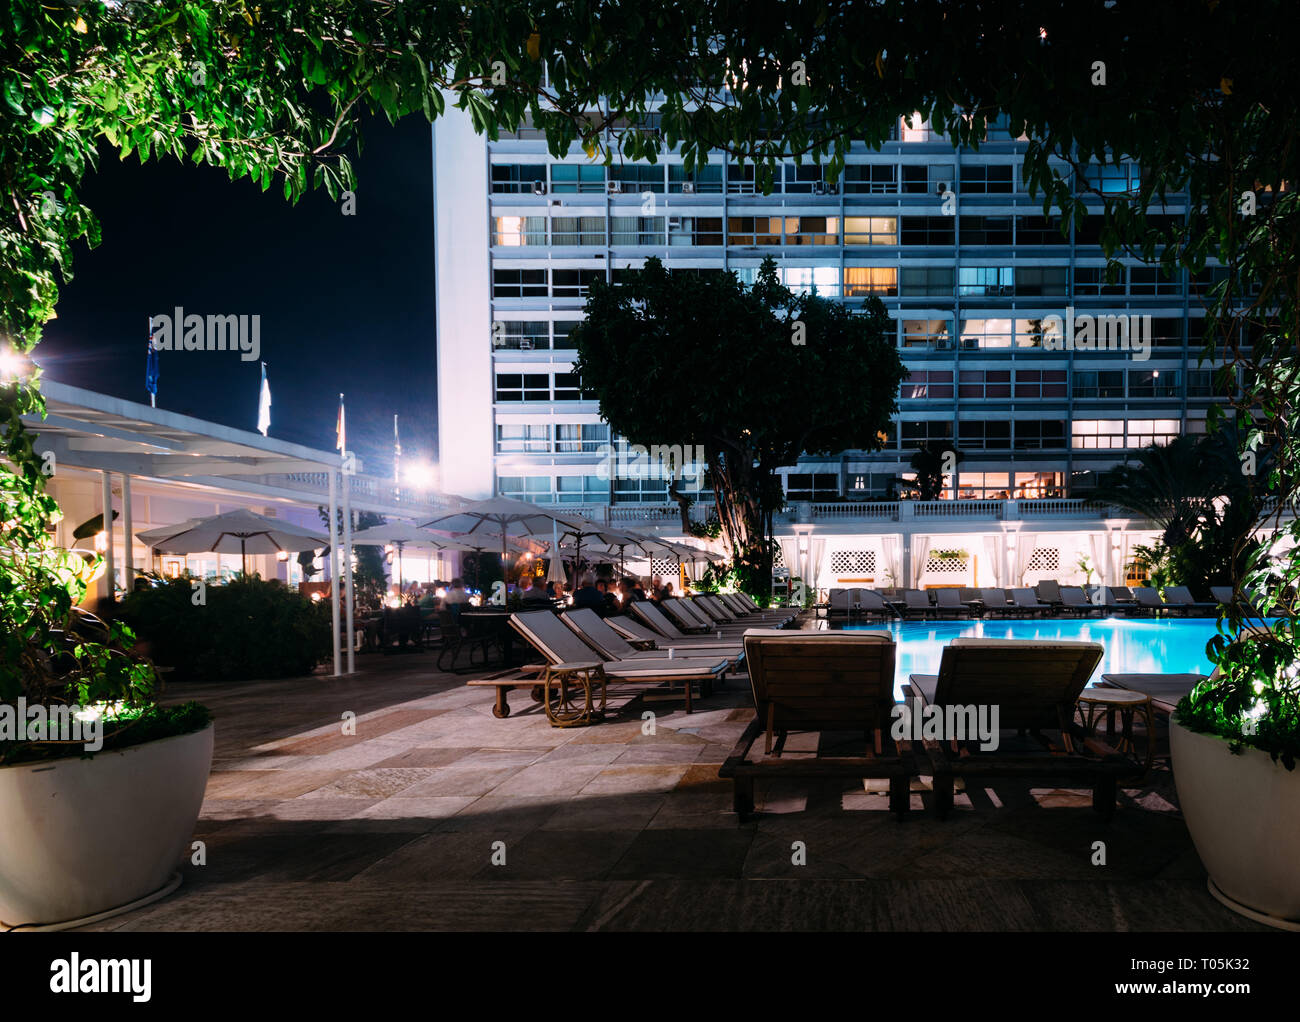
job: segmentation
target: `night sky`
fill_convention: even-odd
[[[356,215],[346,217],[322,189],[290,206],[278,181],[265,193],[247,179],[232,182],[221,169],[180,164],[171,159],[140,165],[134,155],[121,163],[113,150],[103,152],[99,171],[85,179],[82,199],[100,217],[103,241],[93,250],[79,244],[73,261],[74,279],[62,288],[56,319],[49,323],[35,355],[48,379],[148,404],[144,382],[149,315],[171,312],[178,305],[197,315],[261,315],[261,360],[266,361],[273,401],[270,437],[333,451],[339,391],[346,393],[349,447],[359,453],[369,474],[392,474],[392,415],[399,414],[404,459],[436,456],[436,357],[430,128],[422,118],[407,118],[394,127],[379,119],[363,124],[364,148],[353,164],[357,172]],[[255,429],[261,368],[232,351],[161,351],[158,407],[251,431]]]

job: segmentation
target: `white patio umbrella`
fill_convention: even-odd
[[[397,581],[400,588],[402,576],[402,554],[405,547],[428,550],[467,552],[472,551],[474,547],[431,531],[419,528],[408,523],[397,522],[376,526],[358,532],[353,535],[353,545],[382,546],[392,545],[396,552]]]
[[[420,528],[432,528],[462,534],[458,540],[472,544],[475,533],[488,533],[499,536],[503,570],[506,562],[508,536],[542,536],[553,531],[553,523],[566,528],[574,524],[576,516],[562,515],[527,502],[498,497],[464,504],[444,509],[433,518],[420,524]]]
[[[279,520],[242,509],[203,518],[199,518],[135,534],[143,543],[164,553],[181,554],[207,552],[240,553],[242,570],[247,574],[247,555],[292,552],[327,546],[330,542],[325,535]]]

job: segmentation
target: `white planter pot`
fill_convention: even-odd
[[[88,759],[67,759],[0,767],[0,926],[55,924],[94,916],[134,903],[166,887],[187,850],[202,803],[213,756],[214,730],[211,724],[201,731],[159,740],[114,752],[101,752]]]
[[[1245,748],[1239,756],[1230,753],[1226,739],[1188,730],[1171,720],[1170,735],[1174,774],[1180,806],[1199,856],[1210,877],[1210,892],[1227,907],[1258,921],[1289,929],[1300,929],[1300,768],[1291,772],[1258,749]]]

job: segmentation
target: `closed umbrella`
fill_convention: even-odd
[[[206,552],[240,553],[243,573],[247,574],[247,555],[252,554],[274,554],[312,549],[328,545],[329,541],[325,535],[280,520],[267,517],[248,510],[237,510],[138,533],[137,538],[147,545],[164,553],[183,554]]]

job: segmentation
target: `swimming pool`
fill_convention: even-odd
[[[944,647],[954,638],[963,637],[1093,641],[1105,646],[1103,658],[1091,681],[1096,684],[1103,673],[1211,673],[1213,665],[1206,659],[1205,645],[1218,630],[1215,618],[1194,618],[1185,620],[1106,618],[1102,619],[1023,620],[1015,619],[937,621],[896,621],[889,624],[845,624],[845,630],[889,629],[899,644],[895,674],[897,691],[912,673],[937,674]]]

